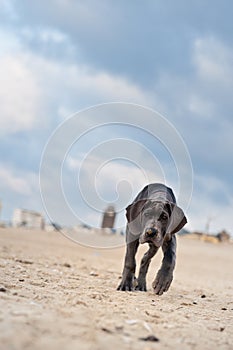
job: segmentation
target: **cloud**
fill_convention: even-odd
[[[14,21],[18,19],[17,11],[16,10],[14,4],[11,0],[10,1],[6,0],[1,0],[0,17],[1,19],[1,16],[6,17],[11,20]]]
[[[233,131],[232,117],[230,111],[232,110],[233,104],[231,91],[233,90],[233,72],[232,68],[233,56],[233,49],[213,37],[207,37],[195,40],[194,45],[193,61],[196,73],[191,95],[196,101],[196,105],[189,104],[190,112],[193,112],[193,106],[195,111],[194,117],[201,116],[202,126],[205,121],[205,126],[199,133],[198,139],[203,145],[202,151],[205,156],[209,158],[213,163],[217,163],[221,166],[227,166],[230,155],[230,150],[233,146],[233,140],[231,136]],[[211,132],[206,133],[208,127]]]
[[[233,52],[232,48],[212,36],[208,36],[194,39],[192,45],[191,70],[187,76],[184,74],[173,74],[169,75],[165,72],[161,70],[160,77],[155,87],[158,99],[162,100],[163,112],[170,117],[170,120],[174,122],[186,141],[194,162],[202,172],[222,171],[224,166],[228,167],[230,156],[230,150],[233,146],[233,140],[231,136],[233,132],[232,116],[230,111],[233,109],[233,103],[231,92],[233,89],[233,72],[232,68],[233,56]]]
[[[216,84],[216,88],[219,89],[224,86],[229,87],[233,82],[232,63],[233,59],[233,53],[232,49],[223,44],[224,43],[213,37],[205,37],[203,38],[197,38],[194,43],[194,54],[193,61],[196,68],[198,77],[205,83]]]
[[[28,131],[45,125],[49,125],[57,114],[67,118],[66,111],[76,112],[82,108],[87,107],[91,104],[95,104],[112,101],[128,101],[143,104],[147,104],[150,98],[144,90],[124,77],[117,75],[110,74],[104,71],[98,71],[86,65],[68,62],[60,62],[56,59],[46,58],[39,56],[32,52],[25,50],[19,45],[18,50],[12,54],[8,53],[0,58],[0,73],[1,77],[0,94],[0,111],[2,116],[0,125],[2,133],[13,133],[23,131]],[[45,31],[40,34],[46,42],[51,40],[58,42],[65,40],[61,33],[57,31]]]
[[[0,91],[0,110],[1,116],[0,123],[1,133],[13,133],[21,131],[31,130],[38,124],[40,112],[40,91],[35,76],[28,66],[27,61],[24,56],[12,56],[8,55],[0,58],[0,74],[1,78]]]
[[[98,2],[94,1],[77,2],[71,1],[57,1],[53,0],[47,1],[42,0],[38,4],[27,0],[19,3],[15,2],[13,6],[19,17],[17,24],[18,29],[26,24],[31,28],[44,27],[58,28],[68,36],[77,50],[77,57],[81,53],[83,61],[98,69],[116,73],[120,71],[131,79],[144,86],[154,86],[162,68],[168,72],[188,73],[189,69],[190,47],[190,41],[195,36],[199,36],[209,32],[226,32],[226,27],[216,28],[216,23],[213,19],[226,17],[230,22],[229,10],[215,3],[210,7],[207,2],[201,4],[197,2],[188,4],[182,0],[168,3],[161,1],[142,3],[137,1],[132,8],[132,3],[123,2],[105,1]],[[134,14],[132,17],[132,9]]]
[[[22,173],[20,177],[19,172],[20,171],[10,168],[12,167],[5,165],[7,164],[1,164],[0,167],[0,186],[2,191],[10,191],[25,196],[29,196],[33,194],[33,190],[34,180],[36,176],[35,174],[27,173]]]

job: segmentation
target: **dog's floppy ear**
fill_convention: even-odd
[[[148,200],[140,200],[135,202],[134,202],[126,208],[126,216],[128,221],[128,225],[131,232],[131,233],[136,234],[136,235],[141,233],[141,213],[144,208],[147,201]]]
[[[180,231],[187,222],[187,220],[184,213],[183,214],[183,210],[176,205],[172,204],[171,207],[171,214],[167,230],[167,233],[172,234],[176,233],[176,232]]]
[[[126,208],[126,217],[129,223],[135,220],[139,215],[143,209],[147,201],[145,200],[141,200],[134,202]]]

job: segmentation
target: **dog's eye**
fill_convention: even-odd
[[[167,220],[168,218],[168,216],[167,215],[163,213],[162,215],[161,213],[160,220]]]

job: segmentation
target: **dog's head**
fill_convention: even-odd
[[[187,222],[187,220],[181,208],[179,208],[176,204],[168,202],[162,202],[147,200],[142,200],[144,201],[139,201],[126,208],[127,212],[126,214],[128,221],[129,228],[132,233],[138,237],[141,244],[148,242],[152,242],[155,246],[160,247],[165,239],[170,239],[171,235],[179,231]]]

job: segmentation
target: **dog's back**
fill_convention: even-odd
[[[168,202],[176,204],[176,199],[172,189],[163,184],[159,183],[153,183],[144,187],[143,189],[137,196],[134,200],[133,203],[143,200],[151,200],[161,202]]]

